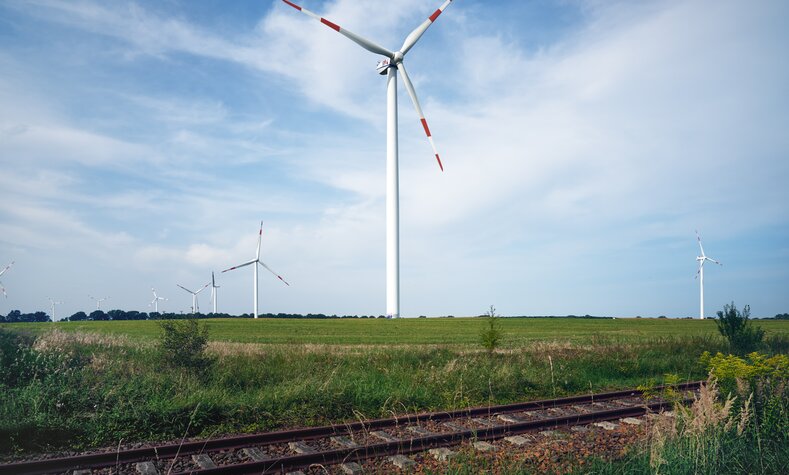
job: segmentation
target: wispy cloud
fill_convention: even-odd
[[[637,4],[596,2],[562,4],[582,19],[547,43],[516,34],[530,27],[518,18],[500,18],[501,28],[493,30],[476,17],[481,4],[456,1],[411,54],[409,68],[447,170],[439,172],[405,92],[401,90],[400,116],[403,303],[406,313],[472,313],[493,302],[505,313],[645,313],[643,301],[655,314],[693,312],[696,295],[692,282],[677,284],[693,274],[693,228],[703,228],[713,241],[739,243],[731,253],[754,255],[745,238],[757,229],[780,242],[787,229],[787,138],[789,65],[783,58],[785,3],[776,1],[757,4],[656,1]],[[296,311],[376,313],[383,303],[384,186],[384,84],[373,68],[376,58],[334,32],[276,1],[261,8],[253,27],[222,28],[147,3],[6,1],[1,8],[34,25],[54,25],[52,34],[81,38],[89,52],[92,38],[108,39],[114,57],[95,55],[96,68],[80,61],[81,85],[48,83],[38,75],[45,52],[27,57],[11,43],[0,43],[0,65],[10,73],[0,80],[0,163],[5,168],[0,183],[13,196],[0,207],[6,245],[21,253],[48,247],[41,231],[56,222],[63,242],[92,258],[92,268],[117,271],[89,246],[127,257],[133,271],[123,278],[127,286],[159,285],[245,260],[255,245],[256,220],[266,218],[265,251],[273,266],[299,285],[269,295],[271,307]],[[307,7],[394,49],[431,8],[420,1],[370,2],[307,2]],[[247,275],[226,275],[228,302],[241,301],[233,311],[246,311]],[[747,298],[777,301],[744,285]],[[712,286],[710,301],[731,299]],[[654,292],[665,292],[667,305],[652,301]]]

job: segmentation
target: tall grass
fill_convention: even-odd
[[[251,432],[356,419],[384,417],[414,411],[462,408],[634,386],[671,372],[685,379],[698,379],[707,373],[698,360],[702,349],[718,350],[723,341],[708,336],[662,338],[630,343],[601,335],[595,343],[539,342],[490,354],[463,346],[403,346],[259,345],[213,342],[208,347],[216,362],[201,373],[162,364],[160,353],[152,342],[137,342],[127,337],[56,332],[40,334],[36,339],[19,337],[0,329],[0,368],[9,368],[0,381],[0,452],[8,454],[65,448],[81,449],[127,442],[181,439],[182,435],[207,437],[223,433]],[[554,379],[546,378],[553,366]]]
[[[778,355],[771,358],[753,352],[747,359],[721,354],[704,357],[710,369],[710,378],[707,385],[701,391],[690,408],[678,407],[676,419],[662,418],[654,425],[648,442],[645,446],[635,449],[626,459],[613,462],[599,461],[584,469],[582,473],[615,474],[784,474],[789,464],[789,358],[785,355]]]

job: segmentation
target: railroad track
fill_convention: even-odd
[[[94,473],[120,473],[198,475],[260,473],[295,473],[316,464],[323,466],[339,465],[345,473],[360,473],[359,461],[387,457],[398,466],[413,463],[405,455],[430,450],[437,459],[449,455],[448,447],[472,440],[477,444],[506,437],[514,444],[524,440],[513,436],[532,432],[636,417],[670,408],[671,403],[663,400],[645,402],[639,390],[619,391],[452,411],[415,414],[391,418],[351,422],[325,426],[155,446],[135,449],[29,461],[0,465],[0,475],[64,473],[83,475]],[[691,382],[673,386],[676,391],[690,392],[699,388],[702,382]],[[685,403],[692,401],[686,393]]]

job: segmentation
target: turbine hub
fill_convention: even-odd
[[[380,75],[384,75],[388,74],[388,69],[391,67],[397,67],[397,65],[403,61],[404,57],[403,53],[398,51],[394,54],[393,58],[385,58],[378,62],[376,66],[376,69]]]

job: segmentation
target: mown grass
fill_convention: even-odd
[[[439,321],[330,320],[294,321],[207,321],[214,364],[200,374],[164,366],[154,343],[161,330],[155,322],[96,322],[73,324],[6,325],[0,329],[2,347],[0,379],[0,451],[7,455],[66,448],[81,449],[129,442],[179,439],[184,435],[206,437],[224,433],[251,432],[356,419],[383,417],[414,411],[460,408],[635,386],[672,372],[682,379],[699,379],[706,374],[699,362],[701,352],[723,350],[725,341],[713,335],[714,325],[692,325],[687,321],[607,321],[531,320],[504,321],[505,349],[489,355],[476,343],[483,322],[476,319],[446,319]],[[787,351],[786,326],[772,326],[767,352]],[[17,338],[16,329],[34,329],[35,338]]]

